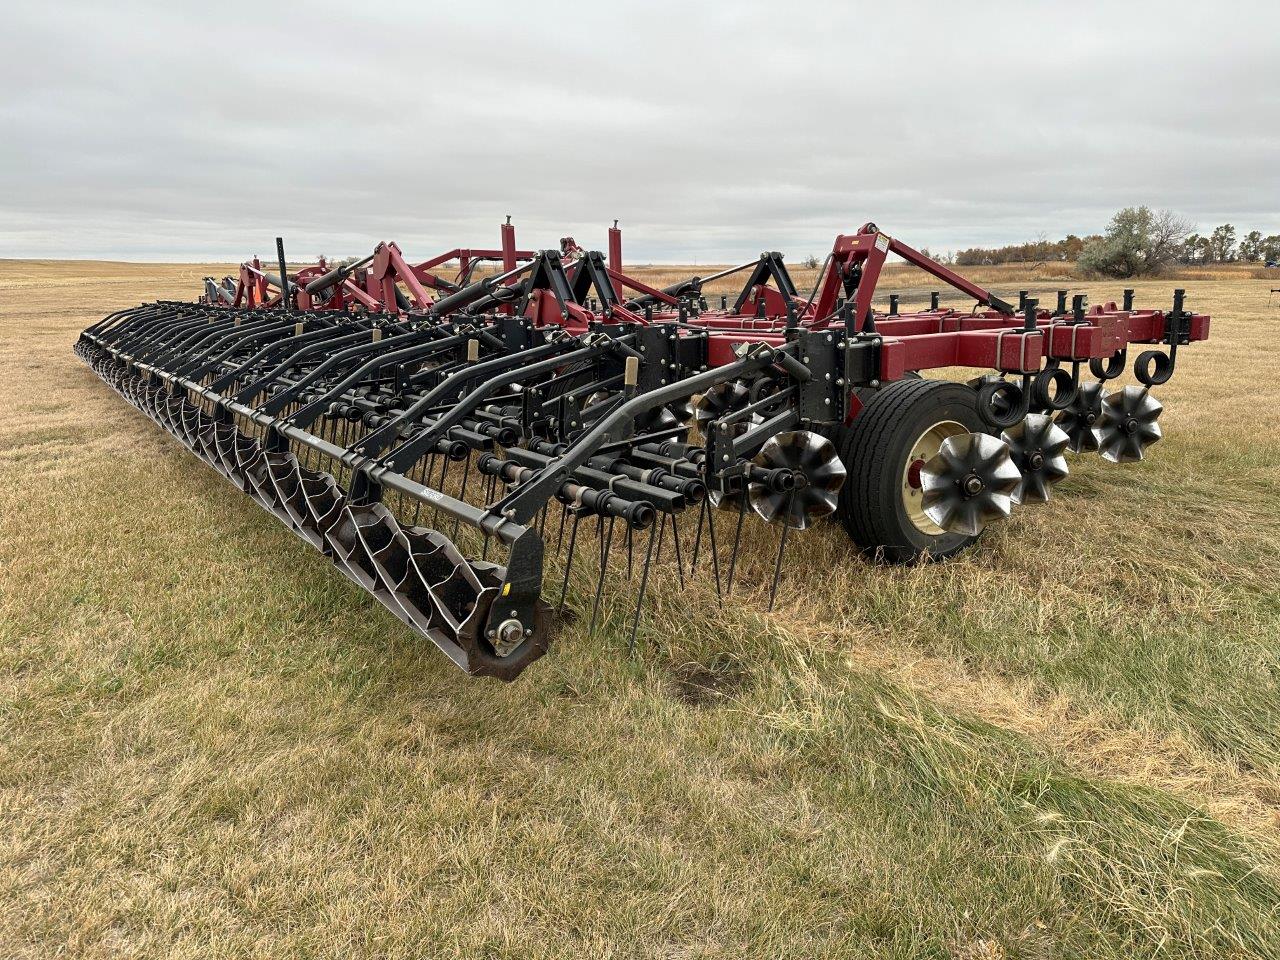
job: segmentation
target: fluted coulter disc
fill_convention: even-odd
[[[1158,420],[1164,410],[1162,404],[1152,396],[1147,387],[1127,386],[1121,391],[1107,396],[1102,404],[1102,413],[1096,429],[1100,455],[1105,459],[1115,463],[1135,462],[1144,459],[1146,448],[1161,439],[1162,433]]]
[[[1013,497],[1014,503],[1037,502],[1049,502],[1052,487],[1068,475],[1069,469],[1064,454],[1070,442],[1067,433],[1054,423],[1053,419],[1045,414],[1029,414],[1022,422],[1004,431],[1000,436],[1009,447],[1011,458],[1023,477]]]
[[[948,437],[942,442],[936,455],[926,462],[920,472],[923,510],[930,520],[946,531],[971,536],[980,534],[988,522],[1009,516],[1022,477],[1012,460],[1008,444],[998,438],[982,433],[966,433]]]
[[[794,473],[794,487],[786,490],[773,489],[762,483],[752,483],[749,488],[750,502],[756,513],[769,522],[780,522],[793,529],[806,529],[815,521],[834,512],[837,505],[839,492],[846,479],[846,470],[833,445],[828,439],[811,431],[792,431],[776,435],[767,442],[753,461],[756,465],[771,469],[787,469]]]
[[[1056,423],[1068,436],[1068,449],[1076,453],[1096,450],[1100,447],[1097,427],[1102,415],[1102,405],[1108,394],[1102,383],[1096,382],[1081,383],[1076,397],[1067,408],[1058,413]]]

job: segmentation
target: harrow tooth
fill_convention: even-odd
[[[1162,438],[1162,430],[1157,422],[1163,411],[1163,405],[1151,395],[1148,387],[1130,386],[1106,397],[1102,405],[1102,414],[1095,429],[1100,453],[1103,458],[1114,463],[1137,462],[1144,458],[1146,448]]]
[[[767,599],[774,608],[791,534],[837,512],[863,554],[899,561],[954,554],[1016,502],[1045,499],[1066,470],[1062,450],[1099,449],[1108,460],[1133,460],[1159,437],[1159,404],[1136,387],[1108,397],[1100,383],[1086,386],[1057,420],[1034,413],[996,437],[967,431],[1017,421],[1018,377],[1061,385],[1063,362],[1111,378],[1117,342],[1170,345],[1160,376],[1172,373],[1173,348],[1207,337],[1209,318],[1184,311],[1180,293],[1170,314],[1106,306],[1068,325],[1013,307],[868,224],[837,239],[808,300],[799,294],[779,253],[657,291],[621,272],[620,233],[608,256],[576,247],[522,252],[505,226],[502,249],[459,248],[415,267],[390,243],[366,257],[304,267],[284,280],[255,259],[241,265],[238,278],[208,278],[196,303],[158,302],[111,314],[84,331],[73,350],[106,384],[331,561],[340,572],[468,673],[511,680],[548,649],[554,616],[543,598],[544,554],[552,544],[561,583],[558,610],[592,630],[611,615],[602,593],[611,582],[638,583],[627,644],[633,652],[653,562],[673,561],[681,589],[711,577],[720,601],[753,564],[738,563],[747,515],[780,524]],[[975,309],[943,308],[935,295],[928,311],[875,313],[875,281],[888,254],[895,254],[979,302]],[[987,367],[994,356],[1003,383],[991,410],[977,410],[974,390],[924,377],[941,363]],[[747,279],[733,306],[710,309],[701,284],[739,273]],[[592,574],[583,595],[568,603],[569,581],[582,575],[582,554]],[[731,532],[715,522],[718,510],[736,511]],[[681,529],[680,514],[697,508],[696,530]],[[452,281],[439,274],[450,261],[463,264]],[[476,543],[477,560],[458,547]]]
[[[925,463],[919,474],[923,492],[922,506],[927,516],[945,531],[977,537],[991,520],[1008,517],[1014,503],[1013,496],[1023,478],[1011,459],[1008,443],[984,433],[956,434],[942,441],[938,454]]]
[[[1049,501],[1052,487],[1068,475],[1069,469],[1063,454],[1070,442],[1068,435],[1046,414],[1029,414],[1024,420],[1001,434],[1001,438],[1009,446],[1012,459],[1022,478],[1011,498],[1015,504]]]

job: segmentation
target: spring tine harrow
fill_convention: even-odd
[[[634,652],[654,565],[672,561],[681,589],[712,588],[721,603],[750,565],[739,562],[748,515],[779,527],[767,598],[771,610],[783,579],[791,537],[834,514],[862,553],[892,562],[940,559],[967,547],[993,522],[1024,502],[1043,502],[1069,472],[1064,452],[1093,452],[1117,464],[1140,459],[1161,434],[1153,389],[1171,378],[1179,348],[1208,337],[1209,317],[1187,311],[1179,290],[1169,311],[1134,309],[1131,297],[1086,309],[1082,296],[1049,312],[1024,296],[1017,308],[870,225],[837,237],[810,293],[802,297],[779,253],[657,289],[625,273],[618,227],[610,228],[607,256],[564,238],[557,249],[521,250],[509,219],[495,248],[455,248],[415,264],[393,243],[381,243],[367,256],[288,269],[279,242],[274,270],[251,258],[230,277],[206,278],[195,302],[159,301],[113,313],[84,331],[74,349],[100,378],[468,673],[511,680],[547,650],[555,620],[574,612],[581,580],[589,633],[616,623]],[[944,308],[936,292],[925,311],[876,310],[876,282],[888,255],[906,260],[974,302],[968,309]],[[635,590],[635,608],[620,624],[604,593],[619,581]],[[1103,385],[1125,373],[1130,344],[1151,345],[1131,365],[1139,385],[1110,392]],[[743,280],[739,294],[711,308],[705,286]],[[927,378],[944,366],[988,371],[965,383]],[[559,590],[542,591],[547,566],[558,567]]]

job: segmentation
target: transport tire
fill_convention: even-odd
[[[837,447],[848,476],[840,493],[837,515],[861,553],[884,563],[903,564],[949,558],[971,545],[978,537],[945,532],[926,516],[921,506],[920,469],[949,435],[990,431],[979,416],[975,390],[963,384],[947,381],[907,378],[890,384],[867,399],[851,425],[838,431]]]

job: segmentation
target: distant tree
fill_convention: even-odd
[[[1231,262],[1235,259],[1236,237],[1236,231],[1234,226],[1230,224],[1224,224],[1215,228],[1209,239],[1209,257],[1212,262],[1223,263]]]
[[[1239,252],[1240,259],[1250,263],[1258,263],[1262,258],[1263,237],[1260,231],[1252,230],[1240,241]]]
[[[1191,222],[1168,209],[1152,213],[1149,229],[1147,259],[1158,270],[1177,259],[1183,240],[1192,227]]]
[[[1280,262],[1280,235],[1269,235],[1263,239],[1261,247],[1261,257],[1264,262],[1271,263]]]
[[[803,260],[803,266],[809,269],[817,269],[820,265],[819,259],[814,255],[811,254]]]
[[[1156,273],[1175,260],[1184,249],[1184,239],[1191,229],[1191,223],[1169,210],[1153,211],[1145,206],[1125,208],[1116,213],[1102,236],[1088,241],[1081,250],[1078,261],[1083,271],[1121,279]]]

